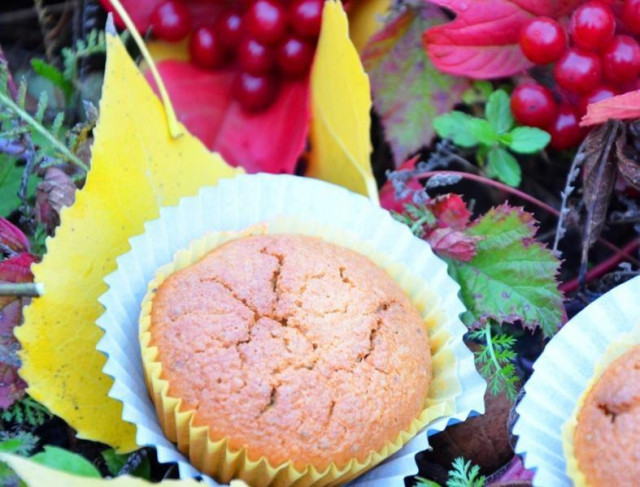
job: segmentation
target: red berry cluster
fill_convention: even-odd
[[[525,25],[520,36],[520,48],[529,60],[538,65],[554,63],[553,76],[556,86],[555,94],[538,83],[526,83],[516,88],[512,95],[511,104],[514,116],[521,124],[543,128],[552,135],[551,146],[557,149],[566,149],[576,146],[585,135],[578,124],[589,104],[635,89],[640,73],[640,45],[637,40],[640,35],[640,0],[625,0],[622,7],[620,21],[616,20],[610,1],[587,1],[576,8],[565,26],[556,20],[545,17],[534,18]]]
[[[240,67],[240,73],[235,88],[235,96],[246,111],[259,111],[268,108],[277,98],[280,77],[298,78],[307,74],[312,63],[315,51],[315,45],[320,32],[324,0],[252,0],[248,2],[239,2],[224,12],[211,24],[194,28],[189,9],[185,6],[184,1],[168,0],[158,6],[152,14],[151,25],[153,35],[162,40],[177,42],[191,34],[189,45],[191,62],[200,68],[209,69],[220,69],[234,62]]]

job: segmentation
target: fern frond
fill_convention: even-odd
[[[22,424],[26,424],[33,427],[41,426],[48,419],[52,416],[47,408],[27,395],[24,399],[15,403],[9,408],[0,413],[0,417],[1,421]]]
[[[74,81],[77,75],[77,66],[80,59],[99,54],[104,54],[106,50],[105,32],[93,29],[87,36],[85,40],[81,39],[76,42],[75,46],[64,48],[61,52],[63,63],[63,68],[62,72],[65,79],[70,82]]]

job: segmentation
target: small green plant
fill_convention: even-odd
[[[513,361],[517,355],[513,348],[517,340],[513,336],[506,334],[492,334],[491,324],[487,323],[482,328],[470,332],[469,337],[480,344],[480,348],[475,354],[475,360],[480,369],[481,374],[488,380],[488,386],[491,393],[496,395],[504,391],[510,400],[514,400],[517,393],[516,386],[518,379]]]
[[[465,461],[462,457],[458,457],[453,461],[452,468],[449,473],[446,487],[484,487],[486,484],[486,478],[480,475],[480,468],[476,465],[472,465],[470,461],[465,462]]]
[[[0,433],[0,452],[13,454],[27,456],[34,450],[39,440],[35,435],[22,431],[14,433],[4,432]],[[6,463],[0,461],[0,485],[9,487],[26,485],[21,481]]]
[[[47,79],[56,86],[69,98],[74,94],[77,80],[77,71],[79,61],[83,58],[87,58],[92,56],[106,53],[106,45],[104,32],[96,30],[92,30],[85,39],[78,40],[74,46],[63,48],[61,52],[62,62],[62,71],[52,64],[40,59],[32,59],[31,64],[34,71],[43,78]]]
[[[522,154],[532,154],[544,149],[550,140],[550,135],[541,129],[530,127],[514,127],[515,122],[510,107],[510,100],[508,94],[502,90],[496,90],[490,95],[485,108],[485,118],[475,117],[460,111],[454,111],[440,116],[434,119],[434,128],[440,137],[450,139],[457,145],[464,148],[471,148],[478,147],[476,156],[479,165],[484,167],[488,176],[498,179],[511,186],[518,186],[521,181],[521,170],[518,162],[511,152]]]

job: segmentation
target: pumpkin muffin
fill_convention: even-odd
[[[265,458],[274,467],[291,460],[298,470],[310,464],[321,470],[333,463],[340,468],[353,459],[362,460],[398,437],[424,409],[431,377],[431,355],[425,324],[414,305],[388,274],[365,256],[314,237],[298,235],[265,235],[240,238],[222,245],[191,266],[171,274],[154,292],[151,314],[151,346],[157,347],[163,377],[169,384],[169,396],[182,399],[182,411],[194,410],[194,426],[207,426],[211,440],[227,439],[231,450],[245,449],[250,460]]]
[[[640,478],[640,347],[635,347],[610,365],[587,394],[577,418],[577,424],[574,434],[574,451],[580,472],[585,476],[588,486],[637,485]]]

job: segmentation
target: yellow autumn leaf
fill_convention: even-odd
[[[310,134],[311,142],[311,153],[307,175],[337,184],[367,196],[377,203],[378,193],[370,164],[371,143],[370,138],[370,118],[371,100],[369,80],[362,66],[358,53],[349,38],[349,29],[347,17],[340,2],[329,0],[324,5],[321,33],[311,74],[311,95],[312,117]]]
[[[232,177],[242,170],[230,168],[218,155],[211,153],[194,137],[186,132],[175,140],[170,136],[164,109],[131,59],[117,35],[107,34],[107,60],[99,120],[92,152],[92,165],[84,188],[77,193],[75,205],[62,212],[61,223],[54,238],[47,241],[47,252],[41,263],[33,266],[35,281],[43,285],[45,292],[25,310],[23,325],[15,330],[22,346],[20,375],[28,384],[28,392],[77,430],[79,437],[105,443],[124,453],[136,448],[134,427],[122,420],[122,404],[106,396],[113,380],[101,372],[106,358],[94,348],[103,334],[94,323],[103,311],[97,299],[108,289],[102,279],[116,268],[115,258],[129,249],[128,239],[144,230],[143,223],[158,216],[160,207],[177,203],[180,197],[195,194],[203,185],[214,185],[221,178]]]
[[[169,487],[203,487],[202,483],[192,479],[184,480],[164,480],[158,483],[151,483],[145,480],[129,476],[122,476],[110,479],[83,477],[64,472],[39,464],[21,456],[5,453],[0,453],[0,461],[6,462],[19,477],[25,482],[28,487],[40,487],[46,485],[50,485],[54,487],[148,487],[154,485],[163,485]],[[248,485],[242,481],[235,480],[230,483],[230,487],[244,487]]]
[[[361,52],[372,35],[382,28],[384,24],[383,20],[391,5],[391,0],[353,0],[350,5],[349,12],[350,37],[358,52]]]

